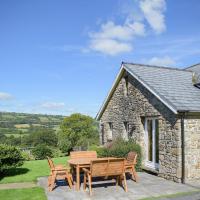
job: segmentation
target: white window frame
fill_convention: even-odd
[[[145,118],[145,150],[146,158],[145,163],[146,167],[151,168],[155,170],[158,170],[159,168],[159,163],[156,163],[156,147],[155,149],[156,141],[156,126],[155,121],[159,119],[158,118],[152,117],[149,117]],[[147,122],[148,120],[152,120],[152,153],[153,157],[152,161],[149,161],[148,158],[148,148],[149,144],[148,135],[148,131]]]

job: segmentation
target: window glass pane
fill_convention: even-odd
[[[152,120],[147,120],[148,135],[148,159],[149,161],[153,161],[152,148]]]
[[[159,122],[157,118],[155,121],[155,138],[156,142],[155,140],[156,147],[155,145],[156,151],[156,163],[159,163]]]

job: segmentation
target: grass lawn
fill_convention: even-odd
[[[43,189],[38,187],[33,187],[35,188],[18,189],[1,190],[0,191],[0,199],[5,200],[36,200],[45,200],[47,199],[45,193]]]
[[[10,170],[6,176],[2,178],[0,178],[0,184],[5,183],[25,182],[31,182],[36,181],[38,177],[47,176],[49,175],[50,171],[47,160],[39,160],[35,161],[26,161],[21,167],[14,169]],[[69,157],[62,157],[58,158],[54,158],[53,160],[55,164],[61,164],[66,165],[67,161]]]

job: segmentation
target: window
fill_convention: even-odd
[[[108,132],[108,140],[112,140],[113,136],[113,124],[114,123],[110,122],[108,124],[109,127]]]
[[[146,118],[145,121],[145,137],[146,155],[146,166],[154,169],[158,169],[159,167],[159,120],[156,118]]]
[[[123,136],[125,140],[128,140],[129,132],[129,126],[128,122],[124,122],[124,132]]]
[[[101,142],[103,146],[104,144],[104,125],[102,124],[100,125],[101,137]]]
[[[128,76],[125,76],[124,79],[124,96],[128,96]]]

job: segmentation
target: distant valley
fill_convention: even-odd
[[[19,113],[9,112],[0,112],[0,135],[4,134],[5,136],[9,136],[14,135],[12,136],[17,137],[28,134],[34,131],[35,130],[46,128],[47,129],[53,129],[57,132],[59,129],[61,123],[64,118],[64,116],[58,115],[54,115],[34,114]]]

